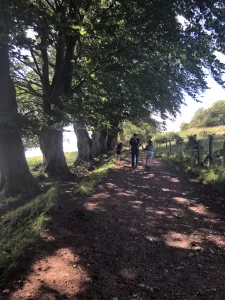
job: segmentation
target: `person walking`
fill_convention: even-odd
[[[123,143],[121,142],[117,144],[116,149],[116,164],[120,164],[120,161],[123,147]]]
[[[138,136],[138,134],[133,134],[132,138],[130,139],[129,143],[131,147],[131,152],[132,164],[132,168],[137,168],[138,166],[139,147],[140,143],[141,144],[140,140]]]
[[[147,149],[146,162],[146,170],[150,170],[152,163],[152,162],[154,155],[154,146],[152,141],[150,140],[149,140],[145,148],[146,151]]]

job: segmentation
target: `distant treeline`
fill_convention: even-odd
[[[225,125],[225,100],[220,100],[216,102],[210,107],[211,108],[205,109],[201,108],[195,112],[194,116],[193,117],[190,122],[191,123],[182,123],[180,127],[181,131],[186,130],[190,128],[197,127],[197,128],[204,127],[211,127],[216,126]]]

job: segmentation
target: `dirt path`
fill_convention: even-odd
[[[131,170],[127,162],[113,171],[106,182],[98,187],[95,194],[85,199],[74,199],[71,195],[67,185],[64,190],[68,196],[62,196],[63,209],[58,214],[44,237],[45,246],[39,257],[30,269],[30,273],[22,282],[22,287],[17,289],[11,296],[11,300],[28,299],[69,299],[80,300],[88,299],[137,300],[162,299],[175,300],[204,299],[221,300],[225,299],[225,213],[221,199],[213,197],[209,188],[205,188],[199,183],[183,178],[178,178],[166,169],[162,162],[155,160],[152,170],[148,173],[141,167],[136,170]]]

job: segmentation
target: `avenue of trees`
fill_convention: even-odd
[[[71,123],[78,140],[78,161],[92,161],[94,157],[106,152],[114,147],[118,135],[121,131],[125,122],[136,122],[140,121],[152,124],[154,115],[160,115],[164,119],[169,115],[176,116],[187,94],[194,99],[207,88],[205,71],[208,71],[219,84],[223,85],[222,77],[225,67],[216,57],[215,51],[225,52],[224,1],[202,0],[94,0],[19,0],[2,0],[0,4],[0,158],[0,196],[15,196],[24,192],[30,195],[37,193],[38,185],[30,173],[25,158],[23,141],[31,145],[39,145],[43,153],[45,172],[50,176],[55,176],[67,179],[72,175],[67,165],[63,151],[63,128]],[[87,132],[92,131],[92,138]]]
[[[181,126],[181,130],[185,130],[189,128],[198,127],[196,128],[207,127],[211,127],[216,126],[225,125],[225,101],[223,100],[219,100],[214,103],[210,108],[205,109],[201,108],[195,112],[194,116],[193,117],[189,123],[182,123]]]

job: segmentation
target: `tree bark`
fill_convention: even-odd
[[[116,147],[117,141],[117,134],[108,134],[107,139],[107,149],[108,151],[112,150]]]
[[[93,152],[93,156],[96,157],[100,156],[101,154],[100,136],[100,133],[98,132],[93,132],[92,136]]]
[[[93,161],[93,156],[92,141],[86,129],[79,128],[75,125],[74,124],[74,129],[77,139],[78,156],[77,157],[76,162],[80,162],[81,161],[85,162],[89,162]]]
[[[99,131],[101,132],[93,132],[92,136],[93,148],[93,156],[96,157],[107,152],[107,132],[104,130]]]
[[[40,137],[40,147],[43,154],[43,158],[44,170],[49,176],[54,177],[59,177],[63,179],[67,179],[71,178],[72,174],[67,165],[66,160],[63,149],[63,134],[61,130],[54,129],[54,128],[49,127],[44,131],[43,131]]]
[[[107,131],[105,130],[101,130],[100,133],[99,142],[100,144],[101,154],[103,154],[107,152]]]
[[[10,71],[9,67],[10,65],[7,46],[2,46],[0,49],[0,122],[0,195],[6,197],[10,196],[15,197],[21,194],[26,194],[33,197],[38,191],[38,186],[35,180],[31,174],[25,157],[25,153],[23,145],[20,131],[16,123],[16,118],[18,117],[16,95],[14,84],[10,76]]]

